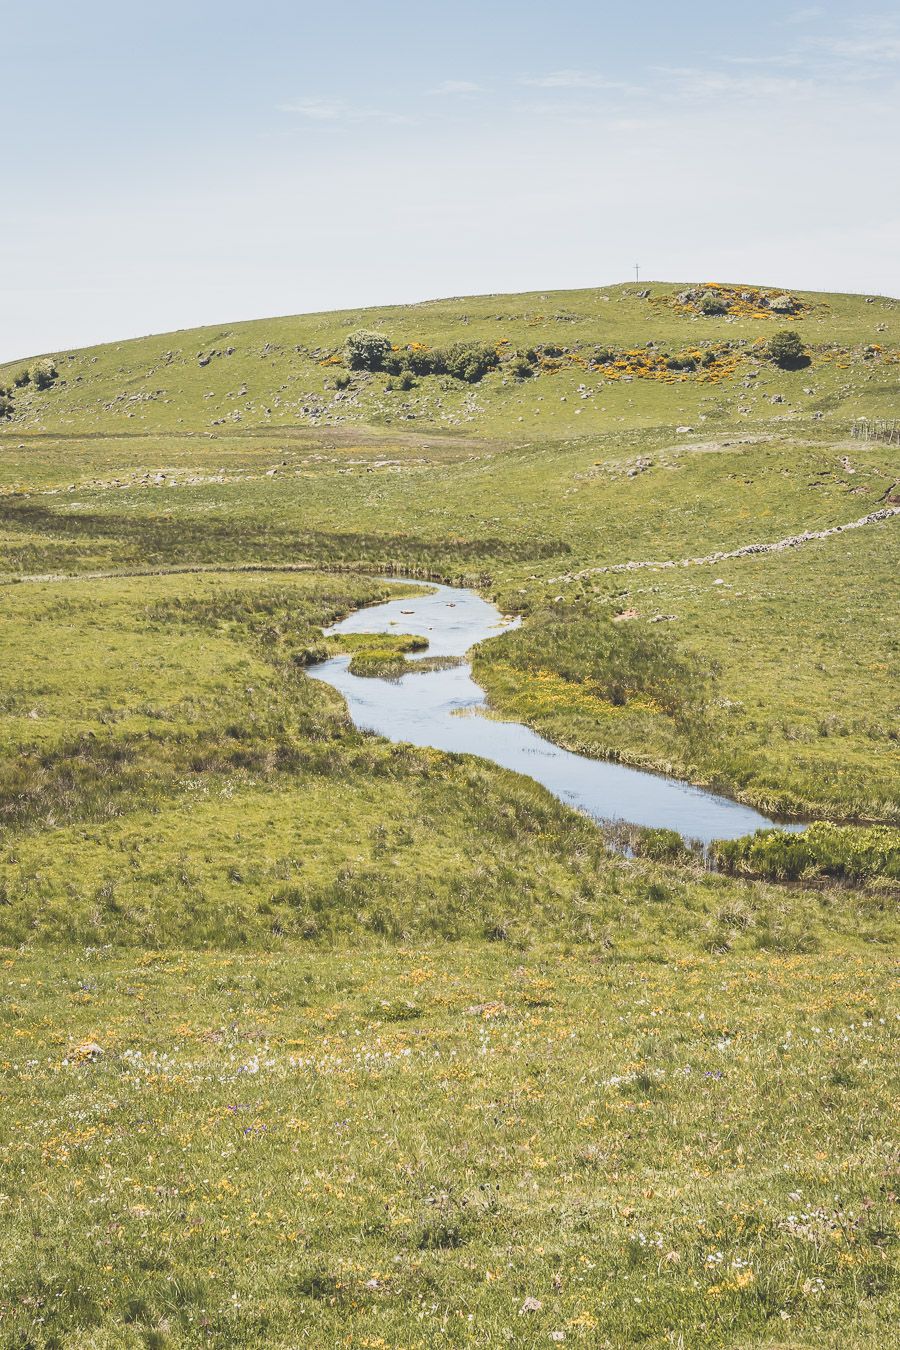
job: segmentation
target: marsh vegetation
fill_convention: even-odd
[[[0,370],[7,415],[0,429],[0,909],[3,1064],[0,1124],[0,1342],[18,1347],[530,1345],[880,1347],[897,1323],[895,1146],[889,1126],[897,1012],[890,981],[897,934],[896,518],[876,514],[898,500],[893,447],[848,437],[853,418],[898,416],[898,302],[706,285],[496,297],[206,329],[56,356],[50,385]],[[522,624],[475,652],[474,673],[498,714],[521,720],[561,746],[713,786],[763,810],[819,819],[800,837],[766,833],[718,846],[716,872],[674,832],[594,825],[530,780],[482,760],[361,734],[336,691],[307,677],[310,665],[341,652],[369,677],[404,672],[411,636],[327,636],[323,629],[391,592],[382,574],[469,584]],[[724,558],[720,554],[872,516],[873,523],[779,551]],[[390,336],[375,369],[345,359],[347,334],[361,328]],[[810,365],[781,368],[766,349],[781,327],[799,332]],[[459,344],[485,360],[475,378],[433,365]]]

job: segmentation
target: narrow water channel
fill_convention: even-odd
[[[394,741],[477,755],[538,781],[565,803],[599,820],[625,821],[641,826],[669,828],[706,844],[717,838],[734,838],[774,823],[752,808],[677,780],[564,750],[520,723],[484,717],[486,699],[467,662],[442,670],[415,670],[416,660],[426,657],[464,657],[475,644],[498,635],[519,622],[503,617],[495,607],[471,591],[435,584],[430,594],[390,601],[358,610],[326,632],[416,634],[428,638],[428,650],[409,657],[410,671],[394,679],[355,676],[349,672],[350,656],[338,656],[309,668],[308,674],[331,685],[343,695],[355,726]]]

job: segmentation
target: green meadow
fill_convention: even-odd
[[[8,411],[0,439],[0,1344],[27,1350],[203,1346],[429,1348],[433,1346],[884,1347],[897,1321],[896,910],[900,864],[896,614],[900,447],[858,428],[900,416],[900,300],[778,292],[756,286],[653,286],[468,298],[374,311],[278,318],[51,354],[52,375],[23,377],[33,359],[0,368]],[[473,655],[493,716],[522,720],[562,746],[703,784],[811,829],[716,845],[708,861],[666,832],[595,826],[534,783],[479,759],[389,743],[355,730],[338,693],[305,673],[311,662],[345,650],[361,675],[402,671],[411,639],[323,637],[342,615],[432,579],[472,585],[523,622]],[[389,338],[381,368],[355,369],[345,340],[359,329]],[[779,367],[767,345],[782,328],[800,334],[804,360]]]

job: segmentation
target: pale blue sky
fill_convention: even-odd
[[[208,322],[468,293],[594,285],[629,279],[637,260],[645,278],[746,280],[788,286],[900,294],[900,15],[895,4],[803,4],[693,0],[689,4],[458,0],[454,3],[302,0],[156,0],[156,4],[45,0],[40,7],[0,0],[3,53],[0,106],[6,153],[0,196],[0,359]]]

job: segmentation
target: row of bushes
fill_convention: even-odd
[[[16,389],[22,388],[30,384],[40,391],[52,387],[58,376],[58,370],[55,361],[50,357],[44,357],[26,367],[22,367],[14,373],[10,383],[0,383],[0,418],[13,416],[14,408],[14,397]]]
[[[345,344],[344,357],[349,369],[384,373],[398,378],[398,386],[402,391],[413,387],[416,377],[431,375],[445,375],[469,383],[476,383],[486,374],[500,365],[500,357],[496,349],[486,342],[458,342],[445,347],[432,348],[416,343],[396,351],[387,336],[376,332],[361,331],[351,335]],[[562,349],[553,348],[537,350],[531,348],[523,352],[516,351],[503,365],[516,379],[525,379],[533,375],[542,355],[562,355]],[[334,381],[338,389],[349,387],[350,378],[342,374]]]
[[[718,352],[714,349],[707,349],[699,358],[692,352],[679,352],[665,358],[665,363],[668,369],[675,371],[691,371],[696,370],[698,366],[707,367],[713,364],[717,358]]]
[[[500,363],[495,347],[479,342],[458,342],[442,348],[428,348],[418,344],[396,351],[387,335],[369,331],[360,331],[348,336],[344,351],[346,361],[351,370],[378,371],[393,375],[400,375],[406,372],[416,375],[444,374],[473,384]]]
[[[345,343],[344,356],[348,369],[384,373],[402,378],[401,388],[410,388],[416,376],[445,375],[473,384],[500,364],[500,358],[494,346],[483,342],[454,343],[447,347],[431,348],[418,343],[396,350],[387,335],[372,331],[360,330],[350,335]],[[804,345],[798,333],[791,329],[774,333],[766,348],[766,356],[781,368],[797,367],[807,363]],[[533,375],[542,358],[564,356],[563,348],[551,346],[514,352],[503,366],[517,379],[527,379]],[[665,366],[674,371],[690,371],[713,364],[718,354],[715,349],[709,349],[699,356],[692,351],[684,351],[665,357]],[[594,365],[606,365],[618,360],[619,354],[614,349],[597,347],[590,357]]]

